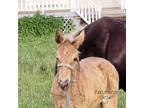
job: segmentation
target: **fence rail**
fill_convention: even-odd
[[[87,24],[89,24],[94,21],[101,17],[101,7],[100,0],[98,0],[95,2],[94,2],[91,0],[18,0],[18,4],[19,8],[18,10],[20,14],[20,12],[25,12],[38,11],[38,10],[43,12],[45,13],[47,11],[52,10],[56,11],[57,10],[61,10],[61,9],[63,10],[70,9],[68,10],[76,12]]]
[[[73,7],[73,9],[83,20],[89,24],[94,21],[101,17],[101,7],[100,0],[98,0],[95,2],[94,2],[91,0],[73,0],[75,3]]]
[[[18,10],[19,12],[24,11],[31,11],[42,10],[42,11],[46,10],[50,10],[63,9],[70,9],[70,0],[18,0],[18,4],[19,8],[18,6],[19,9]]]

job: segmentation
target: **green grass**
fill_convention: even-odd
[[[118,102],[118,108],[126,108],[126,94],[124,90],[123,92],[122,88],[119,93]]]
[[[19,78],[18,76],[19,83],[18,87],[19,93],[19,108],[54,108],[54,105],[52,97],[50,94],[51,87],[53,76],[54,78],[55,59],[55,53],[56,47],[53,36],[48,36],[50,37],[36,38],[28,37],[22,40],[19,40],[19,50],[18,48],[19,54],[18,58],[19,74]],[[119,108],[125,108],[125,92],[121,90],[119,97]]]
[[[54,108],[54,107],[51,95],[50,94],[51,85],[54,71],[55,59],[55,48],[54,39],[51,37],[45,37],[43,38],[28,38],[23,40],[19,40],[19,108]]]

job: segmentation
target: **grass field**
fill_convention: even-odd
[[[18,48],[19,54],[18,58],[19,74],[19,78],[18,76],[19,83],[18,87],[19,93],[19,108],[54,108],[54,105],[52,97],[50,94],[51,85],[53,77],[54,77],[55,59],[55,53],[56,47],[53,35],[48,37],[38,38],[33,38],[31,37],[23,39],[24,40],[19,40],[19,50]],[[119,108],[125,108],[125,100],[126,96],[124,91],[122,89],[119,95]]]

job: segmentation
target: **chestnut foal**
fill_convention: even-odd
[[[78,50],[77,50],[84,40],[84,31],[81,32],[79,36],[78,36],[72,41],[71,41],[67,38],[62,37],[60,32],[57,31],[55,36],[55,40],[57,44],[57,51],[56,55],[57,57],[56,70],[57,72],[54,78],[52,85],[51,92],[54,98],[55,106],[57,108],[117,108],[117,103],[118,95],[117,93],[119,89],[119,78],[118,73],[114,66],[108,61],[102,58],[94,57],[89,57],[80,61],[79,60],[79,54]]]

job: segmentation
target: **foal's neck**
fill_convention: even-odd
[[[77,78],[79,75],[80,70],[80,66],[79,61],[78,61],[74,69],[73,68],[72,79],[72,83],[75,82],[73,83],[77,82],[78,79]]]

